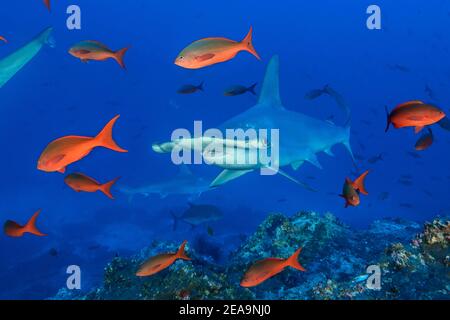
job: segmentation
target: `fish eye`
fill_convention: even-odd
[[[179,60],[182,60],[184,57],[183,56],[179,56]]]

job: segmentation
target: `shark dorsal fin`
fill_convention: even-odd
[[[280,96],[279,89],[279,58],[276,54],[270,61],[267,67],[265,76],[258,104],[261,106],[271,107],[278,108],[283,108]]]

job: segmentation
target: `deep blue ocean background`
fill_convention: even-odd
[[[170,156],[153,153],[152,142],[169,140],[173,129],[181,128],[193,129],[193,120],[202,120],[205,128],[214,127],[254,105],[257,98],[249,94],[226,98],[222,92],[228,85],[261,83],[267,63],[274,54],[279,54],[281,63],[281,92],[284,105],[289,109],[323,119],[333,115],[340,125],[344,120],[342,112],[329,96],[306,101],[305,92],[329,84],[344,96],[352,111],[353,118],[351,143],[361,169],[372,170],[367,179],[368,197],[363,197],[360,207],[344,209],[340,194],[344,180],[353,170],[351,159],[343,146],[334,147],[335,157],[319,156],[323,171],[306,163],[298,172],[285,168],[290,174],[313,185],[321,192],[310,193],[281,176],[261,176],[255,172],[202,195],[195,203],[217,205],[226,214],[221,221],[211,224],[224,252],[237,246],[240,235],[250,235],[269,213],[280,212],[289,215],[302,210],[333,213],[346,224],[356,228],[366,228],[372,221],[385,217],[400,217],[421,222],[450,212],[449,191],[450,133],[434,125],[435,144],[416,159],[410,155],[418,136],[409,129],[384,131],[386,122],[384,107],[415,99],[430,101],[448,111],[450,79],[449,47],[450,3],[444,0],[420,1],[335,1],[331,0],[309,1],[285,0],[280,2],[251,0],[205,1],[125,1],[97,0],[53,1],[52,14],[48,13],[40,0],[3,2],[0,23],[0,34],[10,39],[10,44],[0,46],[0,58],[14,51],[48,26],[53,25],[56,48],[45,47],[37,57],[1,89],[0,146],[1,184],[0,221],[11,219],[24,224],[39,207],[43,210],[38,220],[38,227],[50,236],[40,238],[29,235],[16,239],[0,236],[0,298],[47,298],[65,286],[67,265],[75,264],[82,268],[83,291],[101,283],[104,266],[114,255],[131,255],[155,240],[190,241],[206,230],[202,227],[193,230],[187,225],[173,233],[169,210],[181,213],[187,208],[187,198],[180,196],[136,198],[132,201],[113,188],[116,200],[112,201],[101,194],[75,193],[65,185],[61,174],[38,171],[36,167],[38,156],[50,141],[69,134],[95,136],[116,113],[121,115],[114,130],[114,138],[130,153],[122,154],[99,148],[81,161],[69,166],[68,172],[81,171],[101,181],[107,181],[121,175],[121,185],[138,186],[174,178],[179,169],[171,163]],[[198,70],[182,69],[172,63],[178,53],[192,41],[209,36],[221,36],[240,41],[253,25],[255,45],[262,62],[245,52],[226,63]],[[125,58],[128,71],[122,71],[114,61],[82,63],[67,53],[72,44],[89,39],[99,40],[116,50],[132,45]],[[82,11],[82,31],[69,31],[66,27],[66,6],[79,4]],[[382,8],[382,30],[368,30],[366,9],[372,3]],[[175,93],[180,85],[205,81],[205,92],[184,96]],[[204,165],[190,167],[193,172],[212,181],[221,169]],[[398,183],[402,175],[411,176],[412,186]],[[383,154],[383,160],[371,165],[366,159]],[[434,98],[426,94],[426,86],[433,89]],[[389,193],[388,199],[380,200],[381,193]],[[49,255],[51,249],[57,249],[58,256]],[[395,65],[406,66],[408,70],[398,70]]]

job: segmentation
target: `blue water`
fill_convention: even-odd
[[[40,153],[51,140],[70,134],[93,136],[116,114],[121,114],[114,131],[116,141],[130,152],[122,154],[105,149],[97,149],[81,161],[69,166],[68,172],[81,171],[103,182],[121,176],[120,184],[137,186],[174,178],[178,171],[169,156],[153,153],[152,142],[169,140],[173,129],[181,128],[193,129],[193,120],[202,120],[205,128],[214,127],[254,105],[257,99],[249,94],[230,98],[222,95],[228,85],[261,83],[267,63],[274,54],[279,54],[281,63],[281,95],[286,108],[322,119],[333,114],[340,125],[345,117],[329,96],[310,101],[303,98],[307,91],[329,84],[343,95],[351,108],[353,120],[351,142],[354,153],[367,159],[382,153],[384,159],[374,164],[359,160],[360,168],[372,170],[367,179],[368,197],[363,197],[360,207],[344,209],[340,194],[345,177],[353,170],[351,159],[342,145],[333,149],[337,157],[319,156],[323,171],[306,163],[297,173],[286,167],[290,174],[313,185],[320,192],[311,194],[280,175],[265,177],[252,173],[201,196],[195,203],[215,204],[225,212],[224,220],[212,224],[218,239],[224,239],[224,248],[236,246],[231,239],[242,234],[250,235],[269,213],[280,212],[289,215],[302,210],[333,213],[350,226],[362,229],[381,217],[400,217],[420,222],[450,211],[448,198],[450,133],[434,125],[435,143],[416,160],[405,152],[413,150],[418,136],[409,129],[384,131],[386,121],[384,107],[415,99],[431,101],[448,112],[450,76],[448,27],[450,22],[450,3],[443,0],[423,1],[376,1],[382,10],[382,30],[367,30],[365,10],[373,1],[306,1],[284,0],[282,5],[271,1],[136,1],[74,1],[82,9],[82,30],[70,31],[66,28],[66,2],[54,0],[52,14],[47,12],[40,0],[25,3],[10,1],[2,5],[0,33],[11,41],[8,45],[0,45],[0,57],[5,56],[30,40],[47,26],[55,26],[56,49],[45,47],[36,58],[1,89],[0,146],[1,184],[0,221],[11,219],[24,224],[39,207],[43,209],[37,225],[49,237],[0,238],[0,298],[47,298],[65,286],[65,268],[71,264],[80,265],[83,271],[83,290],[101,284],[103,267],[113,256],[133,254],[155,240],[191,240],[205,229],[191,230],[188,225],[173,233],[169,210],[181,213],[187,206],[186,196],[137,198],[132,201],[113,188],[116,200],[112,201],[101,194],[75,193],[63,183],[63,174],[38,171],[36,167]],[[192,41],[209,36],[221,36],[241,41],[251,25],[254,29],[254,45],[262,62],[245,52],[226,63],[198,70],[182,69],[172,63],[178,53]],[[114,61],[82,63],[67,53],[74,43],[88,39],[98,40],[115,49],[132,46],[125,58],[128,71],[122,71]],[[184,96],[175,93],[181,85],[205,81],[205,92]],[[212,181],[221,169],[204,165],[190,167],[193,172]],[[398,182],[401,175],[411,175],[413,184],[407,187]],[[431,99],[424,90],[427,85],[434,90],[435,100]],[[409,72],[394,70],[391,65],[407,66]],[[390,193],[386,201],[377,198],[384,192]],[[48,253],[53,247],[59,252],[57,258]]]

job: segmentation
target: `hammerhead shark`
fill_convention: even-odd
[[[203,193],[211,189],[208,181],[200,177],[195,176],[185,165],[180,165],[180,170],[177,176],[173,179],[162,182],[134,188],[126,186],[119,186],[119,191],[129,196],[129,201],[133,200],[134,196],[141,195],[147,197],[151,194],[156,194],[163,198],[165,198],[170,195],[184,195],[188,196],[189,200],[193,200],[198,197]]]
[[[52,47],[55,45],[51,37],[52,29],[51,27],[44,30],[31,41],[25,45],[8,56],[0,60],[0,88],[4,86],[9,80],[37,55],[44,45],[46,44]]]
[[[332,147],[338,144],[343,144],[349,152],[354,163],[353,155],[350,144],[350,117],[344,127],[340,127],[329,121],[324,121],[310,117],[306,115],[286,109],[283,105],[280,97],[279,84],[279,56],[274,56],[269,63],[266,73],[258,103],[251,108],[227,121],[218,128],[222,131],[231,128],[235,129],[240,128],[244,130],[251,128],[256,130],[263,129],[267,130],[278,129],[279,133],[279,154],[278,167],[290,166],[296,171],[304,162],[308,162],[322,169],[317,156],[321,151],[333,157]],[[212,163],[224,169],[209,186],[217,187],[257,169],[267,167],[267,163],[258,162],[244,165],[237,163]],[[159,153],[171,152],[176,145],[182,145],[186,149],[186,141],[172,141],[157,145],[153,144],[153,150]],[[299,181],[278,168],[277,172],[311,191],[316,191],[306,184]],[[248,148],[236,146],[235,151],[248,154]],[[201,147],[205,148],[205,139]]]

